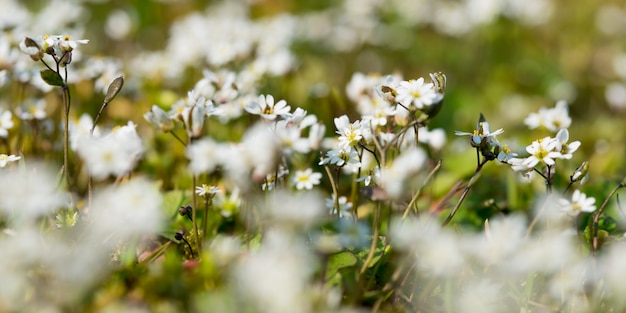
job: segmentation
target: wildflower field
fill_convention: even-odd
[[[626,184],[626,5],[621,1],[507,0],[234,0],[212,1],[1,0],[0,11],[0,312],[201,312],[240,313],[389,312],[626,312],[626,210],[619,199]]]

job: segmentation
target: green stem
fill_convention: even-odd
[[[379,235],[380,228],[380,224],[381,208],[379,203],[375,210],[374,214],[373,223],[374,232],[371,244],[369,253],[360,270],[359,275],[363,275],[367,269],[370,263],[374,256]]]
[[[68,86],[64,84],[63,88],[63,92],[64,114],[63,118],[64,120],[64,147],[63,149],[64,153],[63,166],[64,170],[64,174],[66,182],[66,189],[71,191],[71,181],[69,171],[69,123],[70,101],[70,94]]]
[[[474,173],[470,179],[461,196],[457,203],[446,219],[442,224],[442,227],[444,227],[449,223],[456,213],[469,192],[469,191],[471,187],[475,182],[477,178],[480,171],[483,167],[488,161],[489,160],[485,159],[480,163],[479,163]]]
[[[432,170],[427,177],[420,188],[416,192],[407,206],[403,214],[402,219],[405,219],[410,211],[410,210],[415,204],[423,189],[430,181],[436,172],[440,169],[442,164],[442,160],[440,159]],[[416,215],[418,212],[417,208],[416,207],[415,211]]]
[[[592,250],[592,254],[596,256],[599,248],[598,231],[599,217],[603,212],[607,205],[609,201],[618,190],[626,185],[622,182],[615,187],[614,187],[601,206],[598,210],[593,217],[593,229]]]

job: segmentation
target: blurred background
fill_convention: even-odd
[[[109,78],[120,72],[127,76],[126,98],[110,108],[108,120],[133,120],[142,128],[150,129],[141,116],[154,104],[167,107],[186,94],[203,75],[203,69],[255,69],[263,73],[259,93],[268,93],[318,115],[326,124],[330,135],[333,131],[332,118],[342,114],[358,117],[345,95],[345,87],[355,72],[402,75],[406,79],[428,77],[428,73],[440,71],[447,75],[448,86],[444,108],[431,124],[430,128],[445,128],[450,145],[442,152],[444,160],[471,159],[463,164],[473,164],[472,153],[465,140],[453,138],[454,130],[472,130],[482,112],[494,129],[505,128],[501,140],[520,153],[532,140],[550,135],[544,130],[530,130],[522,123],[525,117],[543,107],[553,107],[557,100],[567,100],[573,121],[569,141],[580,140],[583,146],[566,168],[571,171],[586,159],[591,162],[591,181],[609,181],[623,177],[624,173],[626,90],[626,4],[622,1],[512,0],[336,0],[297,1],[293,0],[164,1],[33,1],[3,0],[0,4],[0,26],[13,45],[26,35],[69,33],[76,39],[89,39],[90,43],[80,48],[82,55],[88,55],[93,65],[99,57],[104,67],[111,67]],[[76,115],[96,112],[101,100],[92,97],[98,85],[79,83],[76,88],[80,103]],[[7,51],[0,61],[6,68],[10,58]]]

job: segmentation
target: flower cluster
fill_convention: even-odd
[[[43,59],[45,54],[52,56],[56,62],[63,66],[68,65],[72,60],[72,51],[80,44],[87,44],[90,40],[83,39],[79,40],[75,40],[69,35],[45,35],[34,39],[27,37],[19,44],[22,51],[30,56],[33,61],[39,61]]]

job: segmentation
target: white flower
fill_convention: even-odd
[[[555,150],[561,153],[561,159],[571,159],[573,154],[581,145],[580,141],[576,141],[568,143],[569,138],[569,134],[567,128],[563,128],[559,130],[556,136],[557,144]]]
[[[335,195],[334,197],[325,199],[326,207],[329,211],[329,214],[333,215],[337,214],[339,218],[350,218],[352,215],[352,207],[353,207],[352,203],[347,201],[347,197],[343,196],[340,196],[337,202],[338,202],[338,209],[335,205]]]
[[[85,113],[80,117],[78,121],[71,119],[69,127],[70,146],[73,151],[77,150],[79,146],[79,142],[81,139],[81,137],[91,137],[90,132],[93,125],[93,121],[90,115]],[[96,126],[93,133],[93,137],[97,138],[100,137],[100,130],[98,126]]]
[[[219,164],[220,158],[220,145],[211,139],[209,138],[204,138],[194,142],[186,148],[185,154],[190,161],[189,168],[193,174],[212,173]]]
[[[343,115],[338,118],[334,118],[334,123],[337,129],[336,133],[340,135],[338,139],[339,141],[338,146],[342,149],[347,149],[357,145],[363,137],[363,135],[360,121],[356,121],[351,124],[347,116]]]
[[[57,209],[61,208],[65,204],[66,196],[60,192],[54,171],[42,164],[29,164],[26,168],[16,167],[8,168],[0,173],[0,210],[6,213],[17,217],[34,218],[50,213]]]
[[[118,177],[128,174],[132,170],[144,151],[144,146],[135,129],[136,125],[129,121],[128,125],[114,129],[112,132],[100,138],[85,136],[79,138],[78,147],[78,155],[85,161],[90,174],[96,179],[103,179],[111,175]]]
[[[221,189],[217,186],[203,184],[200,186],[196,186],[195,191],[198,196],[206,196],[210,197],[216,194],[221,193]]]
[[[233,272],[234,285],[237,289],[239,298],[254,306],[253,311],[261,313],[293,313],[295,307],[297,312],[315,312],[311,306],[309,277],[312,272],[311,255],[303,249],[303,244],[295,242],[293,234],[272,230],[264,236],[264,241],[259,250],[249,254],[235,265]]]
[[[68,35],[64,35],[64,36],[56,38],[57,40],[55,43],[62,52],[70,52],[74,50],[77,46],[79,44],[86,44],[90,41],[85,39],[77,40],[72,39],[72,37]]]
[[[400,86],[396,89],[397,93],[396,100],[407,108],[413,106],[418,109],[422,109],[426,106],[430,106],[438,96],[432,83],[424,83],[424,78],[418,78],[420,79],[400,82]]]
[[[291,107],[287,105],[286,100],[281,100],[274,104],[274,97],[271,95],[260,95],[257,101],[253,101],[246,106],[245,110],[254,115],[259,115],[263,118],[267,120],[274,120],[278,117],[282,117],[285,118],[290,116],[290,111]]]
[[[90,226],[90,235],[100,236],[99,242],[114,246],[118,241],[110,239],[124,240],[135,234],[150,234],[159,231],[164,220],[161,208],[162,200],[156,184],[142,178],[135,178],[118,186],[112,186],[96,192],[90,210],[90,216],[93,222]]]
[[[168,132],[174,128],[174,123],[167,114],[167,113],[156,105],[153,105],[150,111],[144,114],[144,119],[152,125],[158,129],[164,132]]]
[[[21,106],[16,109],[16,113],[18,117],[22,120],[31,120],[35,119],[37,120],[41,120],[45,119],[47,114],[45,113],[46,102],[44,99],[40,99],[35,101],[36,100],[27,101],[26,104]]]
[[[333,164],[340,167],[349,164],[349,165],[360,166],[361,164],[358,158],[358,152],[353,149],[346,150],[342,149],[337,150],[330,150],[326,152],[326,158],[322,159],[318,165]]]
[[[413,176],[422,168],[426,161],[427,157],[425,152],[419,148],[411,148],[396,158],[390,167],[381,170],[381,175],[379,182],[383,188],[391,198],[396,199],[400,198],[407,187],[407,182],[409,178]]]
[[[282,147],[283,155],[291,155],[295,151],[301,153],[306,153],[310,152],[309,141],[305,138],[301,138],[301,129],[295,125],[291,125],[284,120],[276,122],[275,133],[279,143]]]
[[[315,172],[310,168],[303,171],[299,170],[295,172],[295,175],[293,179],[293,183],[295,184],[297,190],[304,190],[302,189],[311,190],[314,185],[318,185],[323,174]]]
[[[270,193],[269,200],[265,202],[261,212],[266,217],[277,227],[292,227],[300,230],[306,228],[311,225],[320,217],[324,214],[324,201],[320,194],[315,191],[309,191],[297,193],[288,192],[285,190],[277,189]]]
[[[7,138],[8,136],[8,130],[12,128],[13,128],[14,124],[12,120],[12,114],[10,111],[6,111],[1,108],[0,109],[0,137],[3,138]]]
[[[214,200],[215,207],[220,208],[220,212],[223,217],[229,217],[236,213],[241,205],[242,201],[240,195],[240,188],[235,187],[232,191],[228,196],[223,192],[216,193]]]
[[[493,144],[497,144],[496,136],[504,132],[502,128],[499,129],[493,132],[490,131],[490,126],[488,122],[484,121],[478,123],[477,128],[471,133],[467,132],[455,131],[455,135],[460,136],[470,136],[470,142],[473,147],[477,147],[481,145],[485,139],[487,143]]]
[[[554,159],[561,157],[561,153],[554,150],[558,143],[554,138],[546,137],[545,138],[533,141],[530,145],[526,147],[526,151],[531,155],[523,161],[523,165],[524,165],[528,168],[533,168],[539,163],[541,163],[550,166],[555,164]]]
[[[12,155],[0,154],[0,168],[4,168],[5,167],[10,163],[14,162],[21,159],[21,157],[19,156]]]
[[[531,113],[523,122],[531,129],[537,128],[542,126],[551,131],[555,131],[561,128],[568,128],[571,124],[571,119],[569,116],[567,108],[567,102],[561,100],[556,103],[556,106],[552,109],[541,108],[538,113]]]
[[[561,206],[561,210],[571,216],[576,216],[582,212],[592,212],[596,210],[595,202],[595,198],[591,197],[588,197],[583,193],[578,190],[575,190],[572,196],[571,201],[567,199],[560,199],[559,203]]]

